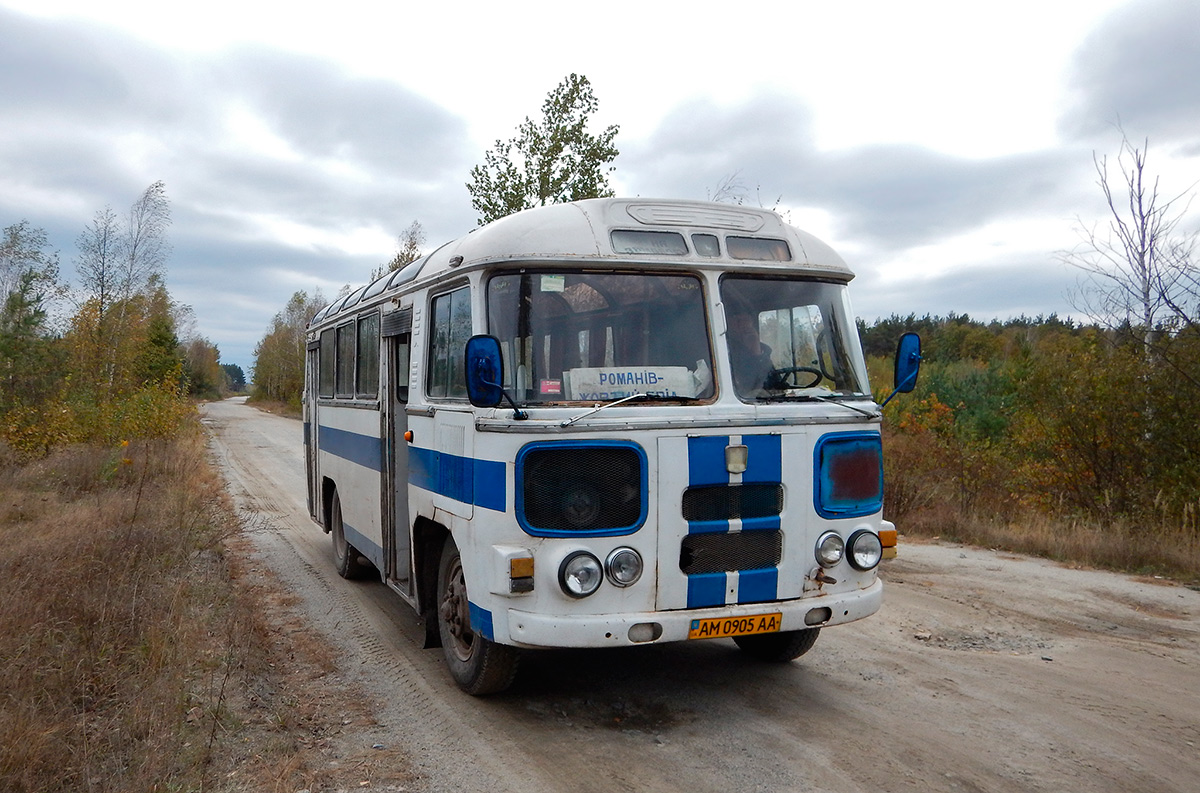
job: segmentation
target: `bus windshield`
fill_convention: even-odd
[[[844,285],[794,279],[775,279],[726,276],[720,287],[728,328],[727,339],[735,391],[741,399],[751,401],[810,396],[869,396],[865,365]]]
[[[489,279],[487,293],[489,333],[500,340],[504,358],[505,386],[520,404],[609,401],[640,393],[669,400],[710,399],[714,394],[712,358],[701,281],[694,276],[632,273],[551,271],[501,273]]]

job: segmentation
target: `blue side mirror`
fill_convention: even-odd
[[[894,391],[880,404],[881,409],[898,393],[907,393],[912,391],[915,387],[920,367],[921,355],[920,337],[915,333],[910,332],[902,335],[898,343],[895,360],[894,377]]]
[[[894,387],[897,392],[908,393],[914,389],[919,371],[921,359],[921,350],[920,337],[915,333],[910,332],[902,335],[898,343],[895,360],[894,379]]]
[[[469,339],[466,346],[465,363],[466,386],[471,404],[476,407],[496,407],[503,399],[503,364],[499,339],[493,336],[477,335]]]

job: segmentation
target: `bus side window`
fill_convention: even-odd
[[[335,333],[333,329],[323,330],[320,336],[318,394],[321,397],[333,398],[335,391],[335,361],[336,357],[335,338]]]
[[[356,393],[359,398],[375,398],[378,392],[379,374],[379,355],[380,323],[378,313],[358,318],[357,331]]]
[[[472,323],[469,286],[433,298],[431,315],[433,325],[430,342],[427,388],[430,396],[436,398],[467,399],[465,379],[465,344],[472,334]]]
[[[350,398],[354,396],[355,338],[355,323],[351,322],[336,328],[337,339],[336,344],[337,348],[336,369],[336,396],[340,398]]]
[[[396,343],[396,359],[393,371],[395,400],[406,404],[409,400],[410,354],[411,334],[405,334],[398,337]]]

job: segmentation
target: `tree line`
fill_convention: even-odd
[[[13,449],[33,454],[70,442],[114,443],[128,438],[170,434],[190,410],[189,397],[216,398],[230,385],[232,373],[220,365],[218,347],[195,333],[192,309],[172,298],[164,282],[169,254],[170,202],[163,182],[158,181],[146,188],[124,213],[107,206],[97,211],[76,240],[75,283],[62,280],[59,253],[49,245],[46,232],[22,220],[5,227],[0,242],[0,435]]]
[[[885,511],[910,529],[941,534],[1039,521],[1057,527],[1046,535],[1061,536],[1065,526],[1110,537],[1151,525],[1168,532],[1194,568],[1200,568],[1200,276],[1195,260],[1196,234],[1185,232],[1186,195],[1163,196],[1147,167],[1148,142],[1136,145],[1123,135],[1116,161],[1097,155],[1093,163],[1110,215],[1099,227],[1077,222],[1079,246],[1056,254],[1083,276],[1073,302],[1077,317],[1041,316],[984,321],[953,313],[942,316],[896,315],[858,324],[874,383],[890,382],[891,356],[900,333],[916,330],[924,339],[924,369],[915,394],[891,402],[884,413],[884,449],[888,473]],[[570,75],[546,97],[539,120],[525,119],[512,138],[495,142],[466,184],[481,225],[531,206],[613,195],[607,180],[615,156],[616,125],[592,135],[587,127],[598,106],[586,77]],[[326,301],[299,291],[277,317],[256,352],[256,389],[265,397],[298,405],[303,383],[304,331],[308,320]],[[739,203],[745,197],[723,186],[716,195]],[[420,255],[410,233],[407,248],[404,264]]]

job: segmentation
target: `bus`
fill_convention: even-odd
[[[487,224],[335,301],[314,315],[307,330],[304,433],[308,504],[312,519],[332,537],[333,561],[343,578],[378,577],[418,612],[427,646],[442,646],[453,681],[470,695],[497,693],[512,684],[522,652],[537,648],[593,648],[729,638],[752,658],[787,662],[810,650],[821,629],[867,617],[879,609],[883,592],[876,566],[897,547],[897,529],[882,517],[881,407],[873,396],[846,289],[854,274],[830,247],[767,210],[706,202],[613,198],[533,208]],[[898,343],[893,394],[912,389],[920,362],[920,340],[908,333]]]

